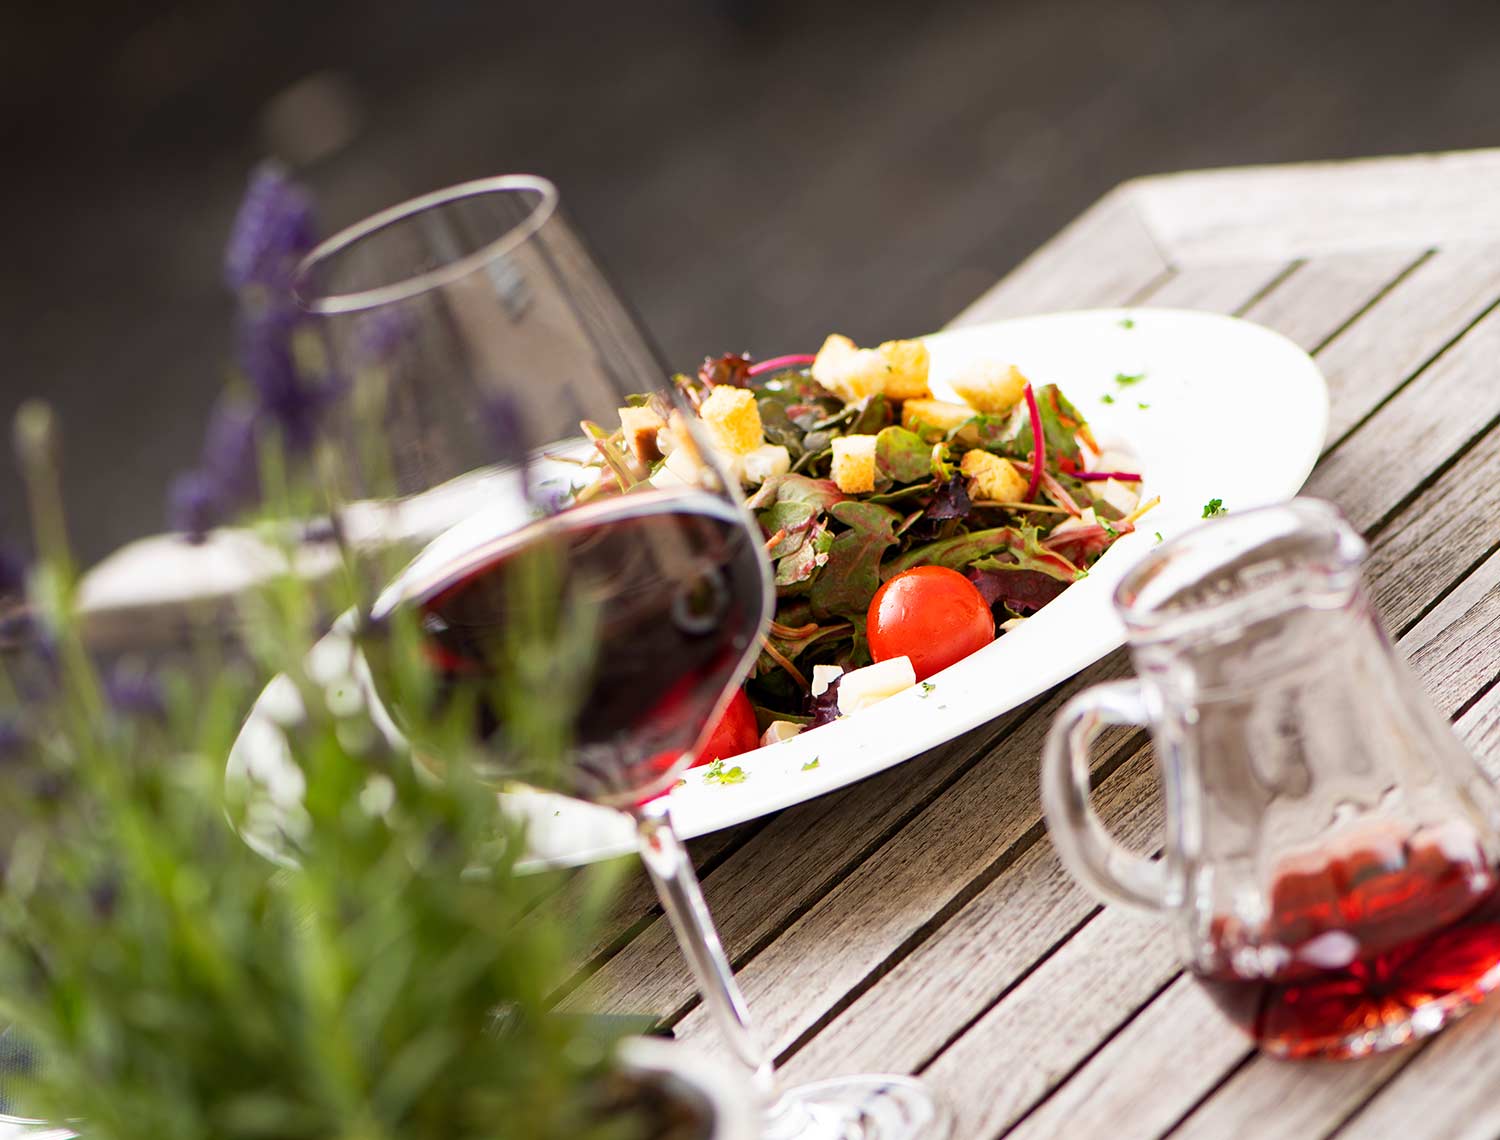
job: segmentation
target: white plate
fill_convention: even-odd
[[[1213,497],[1235,512],[1294,496],[1320,455],[1328,420],[1327,386],[1312,359],[1281,335],[1244,321],[1199,312],[1150,310],[1064,313],[1005,321],[925,337],[931,353],[934,391],[943,396],[943,378],[968,359],[982,355],[1013,362],[1037,384],[1056,383],[1089,421],[1101,445],[1133,454],[1145,479],[1143,497],[1159,495],[1162,503],[1141,521],[1139,530],[1118,540],[1082,580],[1016,629],[931,679],[931,690],[911,689],[858,714],[732,760],[747,773],[742,784],[707,784],[697,768],[671,794],[673,820],[683,837],[699,836],[827,793],[914,757],[1035,697],[1123,644],[1124,631],[1111,606],[1112,591],[1129,567],[1157,541],[1194,526]],[[539,861],[578,864],[633,849],[632,826],[621,815],[554,795],[528,792],[503,796],[508,808],[531,817],[530,838]],[[301,775],[289,770],[275,721],[291,712],[273,685],[258,703],[231,757],[231,771],[246,772],[269,786],[281,812],[293,807]],[[346,639],[335,633],[323,656],[332,682],[350,653]],[[1137,384],[1118,385],[1118,375],[1145,375]]]

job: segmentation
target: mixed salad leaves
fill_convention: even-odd
[[[697,414],[722,467],[740,478],[774,568],[777,610],[745,688],[766,744],[910,686],[1028,618],[1077,581],[1155,502],[1140,502],[1141,474],[1103,452],[1080,411],[1054,383],[1034,384],[1008,363],[976,361],[948,381],[962,400],[933,399],[926,349],[919,341],[895,341],[867,350],[834,335],[816,356],[786,356],[757,361],[745,354],[708,358],[695,376],[675,376],[676,387]],[[642,478],[657,487],[690,480],[698,457],[676,412],[659,397],[641,397],[622,410],[619,430],[596,435],[607,479]],[[932,646],[949,636],[958,604],[965,607],[960,640],[946,656]],[[933,567],[911,589],[889,588],[914,571]]]

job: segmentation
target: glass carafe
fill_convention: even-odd
[[[1226,1014],[1266,1051],[1277,1055],[1346,1057],[1387,1049],[1435,1031],[1500,983],[1500,795],[1427,698],[1383,632],[1360,580],[1367,547],[1332,505],[1304,499],[1212,521],[1158,548],[1122,582],[1116,594],[1138,678],[1089,688],[1063,707],[1047,740],[1042,769],[1043,803],[1051,836],[1066,867],[1104,899],[1169,914],[1182,941],[1182,956]],[[1132,853],[1113,840],[1089,804],[1089,743],[1106,723],[1149,727],[1164,791],[1165,843],[1159,860]]]

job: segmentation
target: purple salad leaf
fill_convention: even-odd
[[[1002,605],[1017,616],[1027,616],[1040,609],[1066,589],[1069,583],[1042,571],[1012,567],[998,569],[970,569],[967,575],[990,606]]]
[[[903,519],[897,512],[877,504],[850,500],[835,504],[829,513],[848,528],[833,539],[827,563],[814,581],[810,597],[814,616],[842,615],[863,618],[870,602],[881,581],[881,560],[890,547],[899,542],[894,529]]]
[[[698,370],[698,380],[708,388],[721,385],[727,385],[737,387],[749,387],[749,370],[753,362],[748,354],[725,354],[718,357],[706,357]]]

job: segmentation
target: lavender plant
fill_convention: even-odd
[[[299,310],[289,292],[296,264],[317,242],[317,225],[311,195],[274,163],[266,163],[253,173],[226,246],[224,280],[236,297],[235,361],[238,384],[221,398],[211,414],[199,464],[178,476],[168,491],[169,525],[198,541],[213,527],[253,505],[260,489],[259,461],[262,449],[273,439],[293,457],[308,453],[324,418],[343,386],[327,366],[306,315]]]
[[[0,656],[0,1014],[36,1053],[36,1067],[10,1084],[15,1109],[78,1128],[91,1140],[377,1140],[500,1138],[627,1140],[642,1133],[638,1116],[604,1110],[612,1040],[599,1026],[555,1015],[549,1004],[584,947],[611,885],[608,871],[591,875],[566,915],[552,905],[556,880],[516,874],[525,839],[475,774],[478,759],[461,701],[436,712],[414,649],[416,631],[398,620],[385,630],[398,665],[389,680],[408,696],[409,738],[444,763],[420,769],[374,729],[359,696],[310,674],[304,664],[321,631],[316,618],[352,601],[354,572],[310,583],[285,576],[245,600],[248,655],[227,657],[208,639],[187,667],[147,672],[139,661],[96,662],[80,633],[46,411],[24,408],[18,433],[36,523],[38,560],[28,579],[44,660]],[[258,806],[246,788],[224,781],[224,761],[252,695],[277,671],[291,679],[301,714],[285,718],[286,745],[304,780],[297,819],[274,863],[248,848],[235,826]],[[546,706],[528,702],[537,739],[545,739]]]

